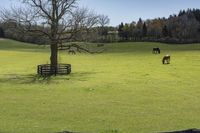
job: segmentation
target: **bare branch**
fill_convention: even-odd
[[[110,18],[109,20],[108,16],[104,15],[99,15],[99,17],[98,21],[101,26],[102,27],[103,27],[109,24],[110,22]]]

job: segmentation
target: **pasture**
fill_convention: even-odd
[[[82,54],[70,55],[63,51],[59,54],[60,62],[72,64],[72,74],[68,76],[61,76],[44,79],[36,76],[36,68],[38,64],[49,63],[49,50],[47,46],[37,46],[9,40],[0,40],[0,133],[55,133],[63,131],[70,131],[88,133],[152,133],[166,131],[181,130],[191,128],[200,128],[200,84],[199,80],[200,74],[200,44],[182,45],[171,45],[156,43],[145,42],[131,43],[118,43],[106,44],[104,53],[100,54]],[[162,57],[166,54],[171,54],[171,64],[167,65],[162,65]],[[161,55],[152,54],[152,47],[157,47],[161,48]]]

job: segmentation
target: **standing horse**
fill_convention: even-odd
[[[160,54],[161,52],[160,48],[156,47],[158,48],[153,48],[152,53],[155,54]]]
[[[162,63],[165,64],[170,64],[170,57],[171,59],[170,55],[165,55],[162,60]]]

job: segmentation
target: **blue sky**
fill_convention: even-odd
[[[128,22],[137,21],[140,17],[143,19],[149,19],[159,17],[167,17],[171,14],[178,13],[181,9],[194,8],[200,8],[200,0],[79,0],[79,2],[80,6],[87,7],[96,11],[97,13],[102,14],[108,15],[111,21],[110,20],[110,25],[115,26],[116,26],[122,22]],[[0,5],[1,9],[3,7],[8,7],[10,4],[15,5],[17,0],[1,0]]]

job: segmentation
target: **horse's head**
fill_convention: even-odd
[[[163,57],[171,57],[169,56],[171,55],[167,54]]]

